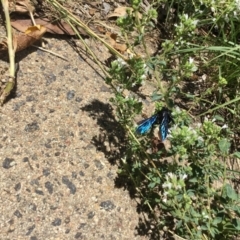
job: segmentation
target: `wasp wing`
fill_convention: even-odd
[[[159,118],[161,122],[160,121],[159,129],[160,137],[163,142],[166,139],[168,132],[169,125],[171,121],[173,121],[171,114],[171,113],[167,108],[163,108],[159,113]]]
[[[143,134],[149,131],[154,123],[156,122],[158,118],[158,114],[156,114],[147,119],[143,120],[143,122],[137,127],[136,132],[139,134]]]

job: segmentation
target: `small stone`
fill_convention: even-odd
[[[54,156],[55,155],[56,156],[60,156],[61,153],[59,152],[55,152]]]
[[[42,190],[37,189],[36,188],[35,193],[39,195],[44,195],[44,194]]]
[[[96,181],[101,184],[102,184],[102,177],[100,176],[98,177],[97,177]]]
[[[8,230],[8,232],[13,232],[15,229],[16,228],[12,225],[11,225]]]
[[[7,140],[8,136],[3,136],[2,141],[5,142]]]
[[[29,162],[29,158],[27,157],[25,157],[21,160],[24,162]]]
[[[65,64],[64,69],[67,70],[71,68],[71,65],[69,64],[67,65],[66,66]]]
[[[38,157],[36,153],[35,152],[32,156],[32,160],[34,161],[38,160]]]
[[[30,210],[36,211],[37,209],[37,208],[36,204],[32,203],[29,205],[29,209],[32,209]]]
[[[36,236],[32,236],[31,235],[30,240],[38,240]]]
[[[84,176],[85,175],[83,171],[80,171],[79,174],[80,176]]]
[[[78,232],[77,232],[75,236],[75,239],[81,239],[82,237],[82,233]]]
[[[88,224],[85,223],[81,223],[78,228],[79,229],[85,228],[84,227]]]
[[[48,119],[47,116],[46,116],[42,114],[36,114],[36,116],[40,118],[42,121],[46,121]]]
[[[66,217],[65,221],[64,219],[65,224],[71,223],[70,222],[70,217]]]
[[[84,163],[84,168],[87,169],[90,165],[88,163]]]
[[[103,85],[102,85],[100,89],[101,92],[111,92],[111,91],[107,86]]]
[[[2,164],[3,168],[8,169],[15,165],[15,162],[13,158],[7,158],[9,157],[5,158]]]
[[[61,224],[61,219],[60,218],[56,218],[52,223],[53,226],[60,226]]]
[[[53,184],[51,182],[47,181],[45,184],[45,186],[47,189],[50,195],[51,194],[53,193]]]
[[[21,218],[22,216],[22,215],[19,210],[16,210],[14,213],[14,214],[17,218]]]
[[[21,194],[16,194],[16,198],[17,202],[20,202],[22,199],[20,195]]]
[[[35,100],[34,96],[30,95],[31,96],[27,96],[26,99],[27,102],[35,101]]]
[[[45,74],[46,79],[47,81],[46,82],[46,86],[47,86],[54,82],[55,80],[56,82],[56,76],[53,74],[48,74],[50,75]]]
[[[89,144],[84,148],[87,149],[92,149],[96,147],[94,145],[90,143],[91,144]]]
[[[77,172],[72,172],[72,178],[75,178],[76,180],[77,176]]]
[[[105,2],[103,2],[103,11],[105,15],[107,15],[111,8],[110,4]]]
[[[43,171],[43,175],[47,177],[48,176],[50,175],[50,169],[48,168],[44,168]]]
[[[115,208],[116,206],[109,200],[103,202],[102,203],[101,201],[100,206],[107,211],[109,211]]]
[[[75,91],[73,90],[69,91],[68,90],[67,96],[67,100],[69,100],[73,99],[75,95]]]
[[[102,170],[104,167],[104,165],[98,160],[94,160],[95,166],[100,170]]]
[[[32,179],[30,182],[31,185],[34,185],[39,186],[39,179]]]
[[[36,53],[40,56],[44,56],[45,54],[45,52],[39,49],[37,49]]]
[[[95,213],[91,211],[91,212],[88,213],[88,219],[92,219],[94,217]]]
[[[22,96],[22,92],[21,91],[17,91],[15,97],[16,98],[18,98]]]
[[[14,103],[13,110],[15,111],[19,110],[21,106],[25,105],[25,101],[21,101],[19,102],[15,104]]]
[[[21,183],[20,182],[16,184],[14,188],[16,190],[14,191],[19,191],[21,188]]]
[[[35,106],[32,106],[31,109],[31,113],[35,113],[36,111],[36,110]]]
[[[70,229],[66,229],[65,234],[68,234],[70,231]]]
[[[98,200],[96,196],[94,196],[90,199],[92,199],[92,201],[96,202],[94,203],[98,202]]]
[[[69,180],[67,176],[63,176],[62,179],[62,183],[66,185],[70,190],[70,192],[71,194],[75,194],[76,192],[76,186]]]
[[[30,235],[35,228],[35,224],[27,228],[28,232],[27,230],[26,236]]]
[[[114,174],[112,172],[108,172],[107,177],[111,180],[115,179],[114,178]]]
[[[83,99],[79,97],[76,97],[75,101],[77,102],[81,102]]]
[[[46,143],[45,146],[47,148],[52,148],[51,144],[50,143]]]
[[[50,206],[51,211],[52,210],[55,210],[59,207],[57,206],[52,206],[54,205]]]
[[[38,123],[34,122],[33,123],[27,124],[24,130],[27,132],[33,132],[39,130],[39,128]]]

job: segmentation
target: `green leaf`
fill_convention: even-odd
[[[219,145],[218,143],[220,151],[223,153],[227,154],[229,151],[230,146],[231,146],[230,142],[226,139],[222,139],[221,141],[220,139]]]
[[[222,218],[221,217],[217,217],[213,220],[212,224],[216,226],[220,223],[222,222]]]
[[[151,95],[151,99],[153,102],[156,101],[161,100],[162,99],[162,95],[156,92],[153,92],[152,97]]]
[[[233,219],[233,223],[235,227],[236,230],[240,231],[240,220],[238,219]]]
[[[223,117],[219,115],[214,115],[216,116],[212,117],[219,121],[224,122],[225,121]]]
[[[237,152],[233,153],[233,155],[234,156],[240,159],[240,152]]]
[[[201,228],[201,230],[208,230],[208,227],[204,225],[202,225]]]
[[[176,225],[176,229],[180,228],[181,227],[183,222],[181,221],[183,220],[178,220],[180,221],[177,221]]]
[[[198,182],[198,179],[197,178],[193,178],[188,181],[194,183]]]
[[[190,99],[193,99],[197,96],[190,94],[186,94],[186,97]]]
[[[237,200],[238,199],[238,195],[235,191],[230,184],[226,184],[224,188],[223,194],[229,198],[233,200]]]
[[[194,191],[190,189],[191,190],[187,190],[187,193],[189,197],[191,197],[195,196]]]
[[[150,188],[154,188],[156,184],[154,183],[156,182],[152,182],[147,186]]]
[[[240,215],[240,206],[234,205],[232,208],[232,210],[236,212],[236,213]]]

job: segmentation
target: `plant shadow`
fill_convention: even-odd
[[[94,99],[90,104],[86,105],[81,108],[84,111],[88,112],[91,117],[97,120],[97,123],[100,128],[100,133],[92,138],[92,142],[95,147],[99,151],[103,152],[107,160],[113,165],[117,164],[120,171],[122,169],[124,164],[121,160],[124,156],[127,150],[126,132],[122,126],[117,121],[114,114],[114,110],[110,104],[101,102],[101,101]],[[139,215],[139,223],[136,227],[137,235],[146,236],[150,239],[154,240],[156,239],[160,239],[163,235],[160,236],[160,233],[153,216],[149,209],[144,203],[144,199],[139,196],[134,185],[130,176],[118,173],[117,177],[115,179],[115,188],[122,188],[128,191],[131,198],[137,202],[137,211]],[[131,167],[131,162],[125,163]],[[168,237],[165,239],[172,239]]]
[[[97,150],[103,152],[110,163],[114,164],[118,163],[122,156],[125,150],[125,134],[124,130],[121,126],[115,119],[114,112],[113,114],[113,109],[110,104],[104,103],[98,100],[93,100],[91,103],[81,108],[84,111],[89,112],[89,116],[97,120],[97,123],[100,128],[100,133],[92,138],[92,143],[96,146]]]

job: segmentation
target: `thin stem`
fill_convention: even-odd
[[[13,45],[12,30],[12,28],[10,22],[10,18],[8,4],[8,0],[1,0],[5,16],[6,21],[7,37],[8,48],[9,60],[10,64],[9,73],[10,77],[14,77],[15,79],[15,53]]]

